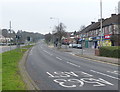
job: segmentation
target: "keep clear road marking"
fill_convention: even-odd
[[[70,62],[66,62],[69,64],[77,67],[81,67],[80,66]]]
[[[57,59],[62,60],[61,58],[57,57],[56,56]]]
[[[95,73],[103,75],[114,79],[120,80],[119,78],[114,77],[110,75],[108,75],[104,73],[98,72],[99,71],[89,70]]]

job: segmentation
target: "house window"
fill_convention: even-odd
[[[109,26],[109,34],[112,34],[112,26]]]
[[[116,34],[120,33],[118,32],[119,30],[118,29],[118,25],[114,25],[114,33]]]

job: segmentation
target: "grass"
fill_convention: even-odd
[[[0,91],[2,91],[2,54],[0,54]]]
[[[18,64],[23,55],[25,51],[26,51],[28,50],[23,48],[22,47],[22,51],[21,49],[17,49],[2,53],[2,90],[26,90],[26,87],[24,82],[23,81],[21,75],[20,77],[20,72],[18,66]],[[33,47],[31,46],[27,46],[24,48],[28,47],[27,48]]]
[[[30,48],[35,45],[28,45],[26,46],[21,47],[24,48]]]

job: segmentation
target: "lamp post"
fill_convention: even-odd
[[[100,38],[101,41],[100,46],[102,46],[103,45],[102,40],[102,34],[103,36],[102,31],[102,0],[100,0],[100,14],[101,20],[100,24],[101,36],[101,40]]]
[[[57,20],[58,24],[58,32],[60,28],[59,25],[59,18],[54,17],[50,17],[50,19],[52,19]],[[58,40],[58,38],[55,39]],[[56,42],[55,41],[55,43],[56,43]]]
[[[9,23],[10,30],[9,28],[10,34],[10,52],[11,50],[11,20]]]
[[[51,19],[53,19],[57,20],[58,24],[59,27],[59,18],[51,17],[50,18]]]

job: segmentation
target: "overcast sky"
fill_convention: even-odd
[[[31,32],[37,32],[45,34],[46,33],[52,32],[54,26],[58,24],[58,23],[57,19],[50,19],[50,17],[60,18],[59,19],[59,21],[65,24],[67,28],[66,27],[66,31],[77,31],[79,30],[81,25],[85,25],[86,26],[90,24],[92,20],[93,21],[97,21],[100,17],[100,0],[0,0],[0,19],[2,19],[2,21],[0,21],[0,28],[9,28],[9,21],[12,21],[12,29],[16,31],[19,30],[23,30]],[[107,18],[111,16],[111,14],[116,13],[116,11],[115,7],[119,6],[118,5],[118,1],[120,0],[103,0],[103,18]]]

